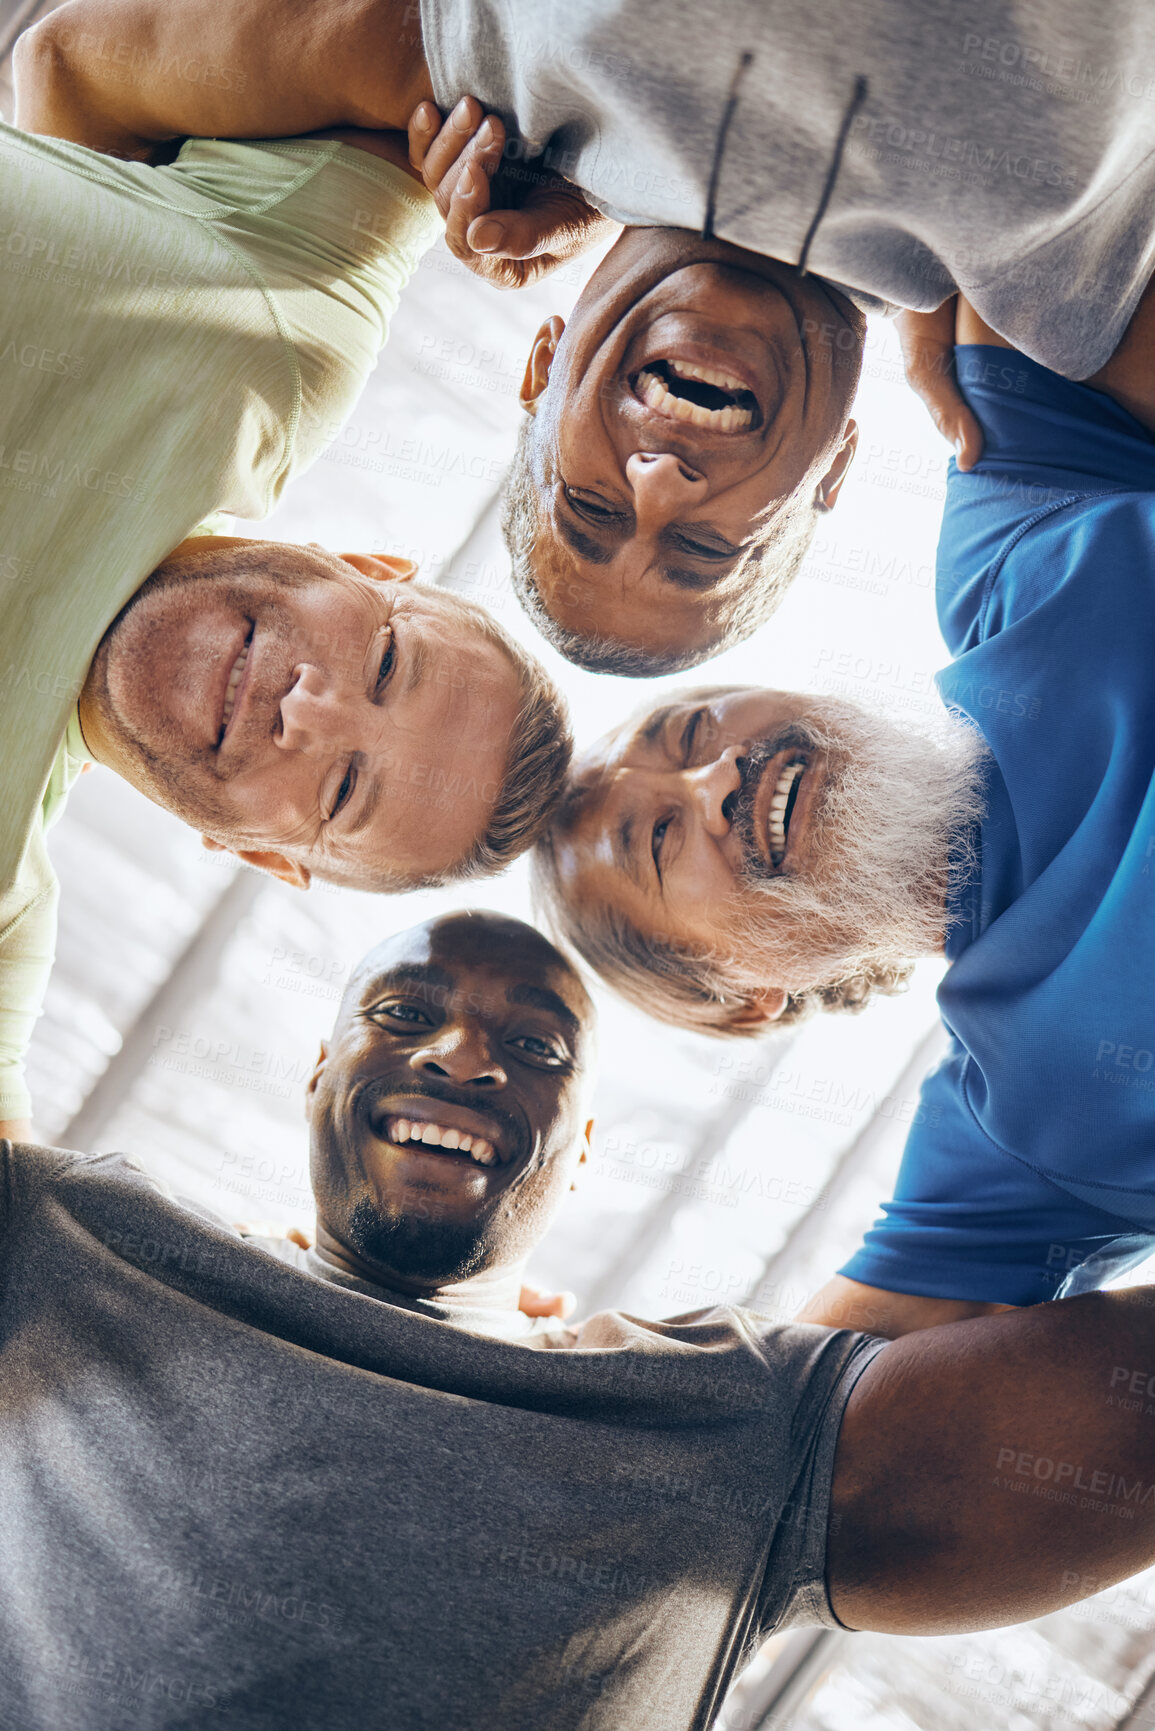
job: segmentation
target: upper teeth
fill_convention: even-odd
[[[725,432],[746,430],[753,424],[753,411],[734,405],[719,409],[710,409],[671,392],[662,378],[648,369],[642,369],[637,378],[637,393],[647,407],[655,413],[700,427]],[[667,362],[666,367],[677,377],[697,380],[731,392],[745,391],[746,387],[741,380],[716,370],[682,362],[675,364]]]
[[[234,708],[236,693],[242,677],[251,645],[250,635],[237,656],[230,673],[226,688],[221,725],[222,736],[227,727]]]
[[[402,1145],[412,1141],[467,1153],[475,1161],[488,1166],[499,1161],[493,1144],[484,1137],[470,1135],[455,1128],[445,1128],[434,1123],[409,1120],[403,1117],[391,1117],[386,1120],[386,1135],[391,1142]]]
[[[784,769],[777,783],[770,804],[768,819],[768,837],[773,865],[780,864],[785,854],[786,846],[786,831],[785,814],[790,794],[794,784],[805,768],[805,762],[794,761]]]

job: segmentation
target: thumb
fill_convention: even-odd
[[[558,260],[573,256],[589,244],[606,221],[576,190],[555,187],[521,208],[488,212],[476,218],[467,231],[468,245],[476,252],[490,256],[519,260],[529,260],[548,254]]]

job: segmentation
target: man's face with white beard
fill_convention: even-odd
[[[687,690],[601,742],[579,762],[573,776],[578,793],[554,843],[559,890],[581,926],[607,908],[647,940],[702,954],[703,977],[759,1020],[773,1020],[792,995],[833,984],[864,969],[896,967],[942,948],[948,872],[982,807],[976,787],[982,746],[974,732],[946,719],[933,734],[914,733],[860,706],[821,697],[751,688]]]

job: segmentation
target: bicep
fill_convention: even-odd
[[[847,1328],[893,1340],[912,1332],[998,1312],[1012,1307],[996,1303],[910,1294],[869,1285],[841,1275],[836,1275],[807,1302],[795,1321],[839,1328]]]
[[[1117,1367],[1155,1366],[1155,1293],[1143,1290],[1078,1298],[910,1335],[879,1354],[862,1375],[847,1406],[837,1450],[826,1576],[835,1613],[848,1627],[898,1633],[940,1633],[995,1626],[1043,1615],[1155,1561],[1155,1517],[1150,1418],[1110,1396]]]

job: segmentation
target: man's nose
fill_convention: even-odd
[[[723,838],[730,832],[734,802],[742,784],[738,747],[732,747],[710,763],[680,772],[680,778],[687,797],[695,809],[709,834]]]
[[[671,453],[635,452],[626,461],[626,476],[633,493],[635,517],[643,532],[649,520],[665,517],[669,512],[691,507],[706,497],[707,479],[690,465]]]
[[[296,669],[293,683],[280,701],[280,729],[276,736],[277,742],[284,750],[314,755],[352,747],[349,710],[336,683],[314,666],[303,664]]]
[[[506,1086],[507,1076],[485,1033],[476,1027],[446,1024],[420,1049],[414,1052],[409,1059],[410,1065],[418,1074],[446,1079],[461,1087],[500,1088]]]

